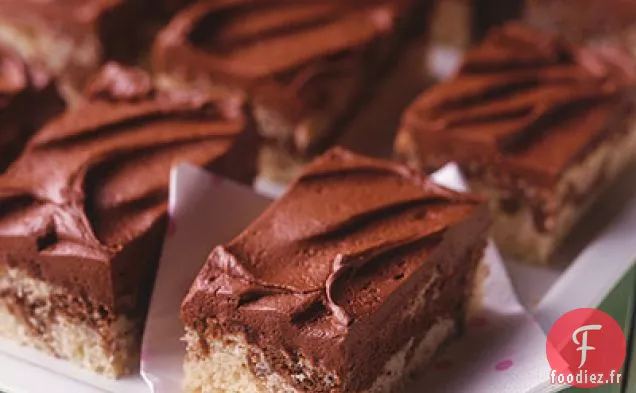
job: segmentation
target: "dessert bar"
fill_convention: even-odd
[[[0,178],[0,335],[110,377],[117,377],[132,371],[138,364],[140,337],[167,221],[167,204],[170,168],[183,160],[244,182],[250,182],[255,174],[257,138],[252,122],[245,116],[241,97],[219,97],[188,91],[166,93],[156,89],[148,75],[137,69],[128,69],[109,62],[91,84],[82,103],[50,122],[36,134],[23,153]]]
[[[426,169],[433,169],[453,160],[461,166],[475,190],[490,195],[495,213],[494,234],[501,251],[534,262],[546,262],[560,242],[600,193],[629,163],[636,154],[636,120],[634,97],[636,82],[636,65],[626,53],[615,47],[605,46],[593,49],[574,45],[552,34],[515,23],[493,30],[481,44],[468,52],[459,72],[451,79],[424,92],[405,113],[396,144],[397,155],[414,166]]]
[[[399,38],[406,36],[405,9],[417,9],[419,13],[423,7],[395,1],[365,1],[313,0],[301,1],[208,0],[198,2],[179,13],[159,35],[153,50],[153,66],[166,86],[194,85],[214,90],[244,92],[252,102],[259,130],[268,140],[260,167],[264,177],[284,182],[290,180],[301,165],[336,142],[346,131],[348,123],[376,92],[376,87],[402,47]],[[425,80],[423,53],[419,60],[423,66],[411,74],[410,85],[423,87]],[[394,126],[376,124],[367,134],[389,132]],[[393,98],[399,102],[406,93],[412,99],[411,88],[404,91],[392,91]],[[395,110],[397,118],[402,110]]]
[[[282,197],[274,203],[242,233],[225,245],[214,248],[182,304],[181,312],[186,328],[185,384],[188,392],[242,392],[265,393],[292,392],[332,393],[345,392],[399,392],[412,372],[429,360],[440,346],[461,330],[486,240],[489,218],[487,205],[478,197],[454,192],[436,185],[419,172],[391,162],[364,157],[336,147],[320,156],[307,166]]]
[[[51,77],[39,67],[26,64],[15,52],[0,45],[0,174],[16,158],[32,134],[49,119],[64,109],[64,103],[59,94],[56,86]]]

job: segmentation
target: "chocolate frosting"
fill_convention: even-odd
[[[311,163],[283,197],[271,205],[253,224],[228,244],[214,249],[182,305],[182,316],[185,323],[205,334],[210,318],[227,330],[245,333],[252,342],[262,348],[285,348],[342,375],[349,366],[354,370],[344,384],[359,387],[369,382],[368,378],[390,353],[383,353],[386,348],[405,344],[407,337],[374,337],[381,328],[374,324],[384,315],[407,301],[406,289],[414,281],[418,287],[427,281],[419,279],[423,269],[428,277],[436,268],[438,254],[448,251],[447,242],[454,242],[456,250],[465,249],[467,244],[476,244],[488,221],[480,199],[470,195],[459,194],[437,186],[423,176],[405,167],[383,161],[362,157],[341,149],[333,149]],[[467,224],[470,228],[460,236],[452,229]],[[374,345],[384,346],[372,353]],[[451,261],[453,255],[443,255]]]
[[[552,187],[560,178],[565,169],[582,158],[601,141],[614,133],[626,131],[620,123],[625,117],[628,109],[633,108],[633,95],[636,79],[636,67],[626,54],[614,46],[594,49],[576,47],[552,34],[539,31],[517,24],[511,24],[491,32],[481,45],[468,52],[459,71],[452,80],[440,84],[425,92],[404,114],[402,132],[408,133],[413,137],[422,158],[433,156],[460,163],[470,174],[476,167],[497,173],[496,180],[505,183],[519,180],[537,187]]]
[[[246,182],[253,178],[256,144],[250,124],[243,114],[243,101],[238,97],[223,98],[191,92],[165,93],[148,84],[148,76],[139,70],[123,68],[113,63],[106,65],[87,92],[87,100],[51,122],[34,137],[25,152],[0,179],[0,261],[26,269],[35,276],[62,286],[99,304],[126,312],[147,294],[137,292],[151,287],[165,222],[170,168],[175,164],[186,161]]]
[[[0,174],[14,160],[28,139],[38,127],[55,114],[61,111],[64,105],[52,80],[44,71],[36,67],[30,67],[16,54],[7,48],[0,46]]]
[[[284,0],[265,1],[251,0],[210,0],[198,2],[177,15],[159,36],[155,44],[153,64],[158,71],[170,73],[187,80],[207,79],[217,86],[246,91],[253,100],[274,110],[294,123],[328,108],[332,101],[337,101],[337,88],[362,75],[388,55],[387,39],[393,33],[396,13],[393,2],[321,0],[290,1]],[[294,140],[294,135],[268,135],[284,142],[296,143],[295,148],[300,151],[306,148],[305,143]]]

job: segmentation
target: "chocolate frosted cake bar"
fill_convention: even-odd
[[[635,104],[636,66],[624,52],[612,47],[592,49],[573,46],[554,35],[514,24],[492,31],[480,46],[468,52],[460,70],[452,79],[425,92],[406,112],[396,144],[397,155],[417,167],[432,169],[452,160],[461,166],[475,190],[491,195],[495,213],[494,236],[504,252],[532,261],[545,262],[563,237],[567,234],[585,210],[636,154]]]
[[[241,100],[230,98],[223,99],[191,92],[166,93],[156,90],[144,72],[108,64],[90,86],[86,101],[51,122],[33,138],[25,151],[0,178],[0,335],[51,354],[110,377],[125,375],[138,365],[140,336],[166,224],[166,210],[170,167],[185,160],[248,183],[255,173],[255,132],[243,115]]]
[[[28,65],[14,52],[0,45],[0,174],[16,158],[32,134],[49,119],[64,109],[64,104],[52,79],[41,68]]]
[[[166,85],[193,84],[215,90],[245,92],[253,103],[259,130],[270,142],[265,149],[261,165],[265,178],[288,181],[303,163],[312,156],[323,151],[344,133],[348,122],[374,93],[374,88],[396,51],[398,38],[401,34],[404,9],[422,9],[407,2],[389,1],[367,1],[313,0],[301,1],[208,0],[198,2],[177,15],[158,37],[153,52],[153,65]],[[420,74],[411,79],[411,86],[424,83],[424,57],[422,53]],[[411,92],[393,91],[394,99],[399,100],[401,95]],[[378,127],[380,132],[392,127]]]
[[[295,392],[329,393],[346,392],[398,392],[410,374],[431,357],[440,345],[460,330],[472,291],[476,270],[482,257],[489,220],[487,206],[476,196],[456,193],[438,186],[419,173],[400,165],[356,155],[345,150],[332,149],[309,164],[283,197],[274,203],[240,235],[226,245],[214,248],[183,302],[181,311],[186,330],[185,384],[188,392],[241,392],[264,393]]]

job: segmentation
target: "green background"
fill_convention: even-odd
[[[622,374],[627,376],[622,385],[607,385],[593,389],[583,389],[571,388],[563,391],[567,393],[582,393],[586,392],[603,393],[636,393],[636,327],[633,326],[634,320],[633,316],[636,311],[636,265],[630,271],[615,287],[610,294],[601,305],[600,309],[609,314],[622,325],[625,333],[628,338],[628,344],[632,347],[627,349],[629,353],[631,350],[631,362],[625,366],[630,370],[623,369]]]

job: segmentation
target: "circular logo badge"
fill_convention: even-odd
[[[547,358],[551,367],[551,383],[556,384],[564,384],[582,388],[591,388],[606,384],[621,384],[621,378],[620,371],[626,356],[626,340],[621,327],[612,317],[605,313],[595,309],[584,308],[570,311],[556,321],[549,332],[546,347]]]

